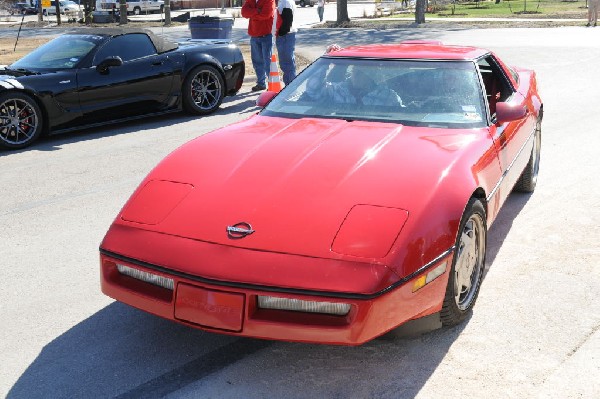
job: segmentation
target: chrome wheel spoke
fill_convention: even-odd
[[[34,107],[27,101],[16,98],[12,99],[8,99],[0,104],[0,139],[7,143],[15,145],[24,143],[31,139],[36,133],[39,121]]]
[[[196,76],[196,77],[192,82],[192,95],[194,102],[199,108],[206,109],[211,109],[217,104],[220,98],[221,90],[221,86],[218,78],[212,72],[202,72]]]
[[[482,263],[484,247],[483,222],[479,216],[473,215],[466,223],[461,234],[460,242],[457,251],[458,258],[455,265],[454,284],[454,290],[456,304],[461,309],[466,309],[471,303],[478,288],[478,284],[483,267]]]

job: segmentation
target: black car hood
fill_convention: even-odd
[[[25,87],[18,81],[18,77],[24,76],[24,73],[18,73],[14,71],[0,71],[0,90],[5,89],[22,89]]]

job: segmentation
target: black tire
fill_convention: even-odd
[[[472,197],[467,205],[459,226],[454,255],[440,317],[443,326],[453,326],[463,321],[472,309],[476,301],[483,276],[485,264],[487,235],[486,218],[486,212],[481,200]]]
[[[533,146],[529,161],[522,173],[519,179],[515,185],[514,190],[519,192],[530,193],[534,191],[536,187],[540,161],[541,139],[541,118],[536,122]]]
[[[205,115],[213,112],[218,109],[222,102],[225,94],[225,86],[223,78],[220,73],[216,68],[209,65],[200,65],[192,70],[185,79],[182,87],[183,107],[189,113],[200,115]]]
[[[15,92],[9,92],[0,94],[0,147],[8,149],[18,149],[26,147],[32,144],[39,136],[42,130],[43,119],[41,110],[37,103],[29,96],[23,93]]]
[[[141,8],[139,7],[135,7],[133,10],[133,14],[136,15],[140,15],[141,13]]]
[[[301,0],[299,4],[300,4],[301,7],[305,7],[306,5],[305,0]]]

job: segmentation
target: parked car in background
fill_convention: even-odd
[[[317,59],[280,92],[266,91],[256,101],[263,110],[243,121],[200,136],[167,155],[148,175],[121,210],[100,245],[102,291],[110,297],[150,313],[195,328],[242,337],[348,345],[364,343],[408,321],[427,316],[437,317],[444,326],[454,326],[467,318],[475,304],[485,272],[487,232],[512,191],[532,192],[536,185],[539,164],[543,108],[534,70],[506,66],[493,52],[475,47],[448,46],[432,41],[409,41],[398,44],[363,45],[333,50]]]
[[[127,9],[127,13],[130,14],[136,15],[154,13],[162,13],[164,10],[164,0],[131,0],[126,2]],[[120,8],[119,0],[96,0],[96,10],[102,10],[115,9],[117,12]],[[172,10],[176,8],[171,7]]]
[[[318,1],[314,0],[295,0],[295,4],[300,6],[303,7],[307,6],[313,7],[316,3]]]
[[[143,29],[126,28],[89,28],[66,33],[43,45],[11,65],[0,67],[0,147],[11,149],[23,148],[31,144],[42,134],[52,134],[77,130],[87,127],[184,110],[193,115],[205,115],[218,109],[226,95],[234,95],[242,86],[245,70],[245,64],[240,49],[228,41],[214,40],[171,42]]]
[[[59,0],[59,7],[60,13],[66,15],[71,16],[75,16],[79,11],[83,11],[83,6],[80,5],[73,1],[67,0]],[[56,15],[56,0],[52,0],[49,7],[44,7],[42,11],[44,15]]]
[[[38,13],[37,12],[37,8],[36,8],[29,3],[24,2],[22,3],[16,3],[11,6],[10,13],[13,14],[21,14],[25,15],[29,14],[29,15]]]

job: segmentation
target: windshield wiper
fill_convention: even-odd
[[[8,66],[3,70],[7,71],[16,72],[25,75],[38,75],[41,73],[29,70],[25,68],[12,68],[9,66]]]

